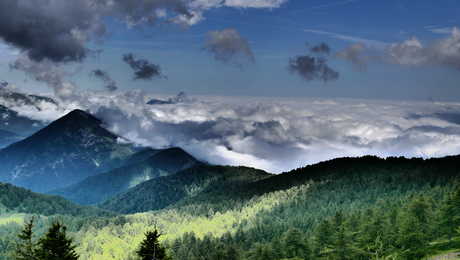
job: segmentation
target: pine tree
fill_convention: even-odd
[[[321,255],[327,252],[331,249],[333,231],[330,222],[327,220],[323,220],[319,225],[316,231],[315,238],[314,237],[315,247],[315,254],[320,255]]]
[[[156,229],[153,231],[149,231],[145,233],[145,237],[136,253],[139,256],[141,260],[162,260],[171,259],[167,256],[166,252],[166,249],[160,245],[159,240],[159,239],[161,235]]]
[[[18,237],[20,241],[16,246],[16,250],[14,255],[14,259],[17,260],[33,260],[37,259],[36,252],[36,245],[33,241],[33,231],[34,223],[35,219],[32,217],[29,221],[25,223],[23,228],[21,232],[18,236]]]
[[[402,248],[403,252],[403,257],[406,259],[419,259],[424,256],[423,250],[427,247],[428,239],[428,225],[429,227],[428,218],[428,205],[423,198],[417,198],[410,203],[408,207],[408,211],[406,215],[402,224],[400,236],[399,243]]]
[[[305,242],[303,238],[302,233],[299,229],[291,228],[283,234],[282,239],[282,243],[284,251],[284,256],[290,258],[298,257],[305,258],[309,258],[310,252],[308,246],[303,242]]]
[[[450,241],[456,233],[456,229],[460,226],[460,186],[458,186],[454,192],[454,193],[449,196],[445,202],[441,209],[441,214],[442,218],[441,219],[440,228],[443,233],[447,235],[447,236]]]
[[[67,228],[62,224],[55,221],[44,236],[39,240],[38,245],[39,247],[37,251],[38,259],[43,260],[77,260],[79,257],[75,250],[75,246],[72,239],[67,237],[67,233],[66,232]]]

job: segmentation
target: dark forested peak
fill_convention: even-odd
[[[89,113],[79,109],[75,109],[66,115],[56,121],[57,122],[66,122],[68,121],[77,123],[81,125],[89,124],[96,125],[101,125],[102,121]]]

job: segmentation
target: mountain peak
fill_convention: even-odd
[[[122,164],[124,159],[133,154],[135,149],[129,144],[119,144],[118,136],[104,128],[101,120],[82,110],[73,110],[31,136],[19,142],[15,143],[0,151],[0,180],[41,192],[69,185],[80,181],[89,176],[117,167]],[[47,179],[46,183],[39,181]]]
[[[85,111],[80,109],[75,109],[64,116],[60,119],[58,121],[62,119],[65,120],[73,120],[87,122],[91,122],[99,125],[103,122],[101,120],[95,117],[88,112]]]

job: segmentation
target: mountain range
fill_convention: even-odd
[[[440,250],[460,248],[460,244],[445,239],[453,225],[445,227],[444,219],[453,214],[451,200],[457,192],[460,200],[460,156],[428,159],[365,156],[357,158],[340,158],[308,166],[277,175],[253,168],[211,165],[200,161],[181,148],[156,149],[137,146],[108,130],[103,121],[83,110],[74,110],[29,136],[0,150],[0,256],[0,260],[7,259],[20,228],[7,221],[39,215],[43,222],[56,218],[66,221],[77,240],[82,259],[129,259],[145,231],[155,226],[165,231],[173,259],[337,259],[335,247],[346,251],[350,259],[367,259],[373,255],[398,256],[394,259],[421,259],[406,257],[407,252],[424,249],[423,256]],[[0,129],[0,137],[17,138],[13,132]],[[418,237],[418,245],[404,239]],[[422,221],[417,222],[418,214],[425,214]],[[425,232],[423,240],[419,229]]]

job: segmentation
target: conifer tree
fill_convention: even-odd
[[[43,260],[77,260],[79,257],[75,250],[75,246],[72,239],[68,237],[66,232],[67,228],[59,222],[54,222],[49,229],[45,235],[39,240],[38,245],[39,246],[37,251],[38,259]]]
[[[460,186],[457,186],[456,190],[447,198],[444,204],[441,209],[441,219],[440,228],[443,233],[447,235],[448,239],[451,240],[456,233],[456,229],[460,226]]]
[[[142,260],[164,260],[171,259],[167,256],[166,252],[166,249],[160,245],[159,239],[161,235],[158,231],[158,230],[155,229],[154,231],[148,231],[145,233],[145,237],[136,253],[140,258]]]
[[[403,252],[403,257],[406,259],[419,259],[424,256],[423,249],[427,247],[428,237],[427,235],[428,231],[428,206],[426,202],[423,198],[417,198],[410,203],[408,207],[408,211],[406,215],[402,224],[399,242]]]
[[[21,232],[18,236],[20,242],[16,245],[16,250],[14,255],[14,259],[17,260],[33,260],[37,259],[36,252],[36,243],[34,243],[33,238],[33,231],[34,223],[35,219],[32,217],[29,221],[25,223],[23,228]]]

